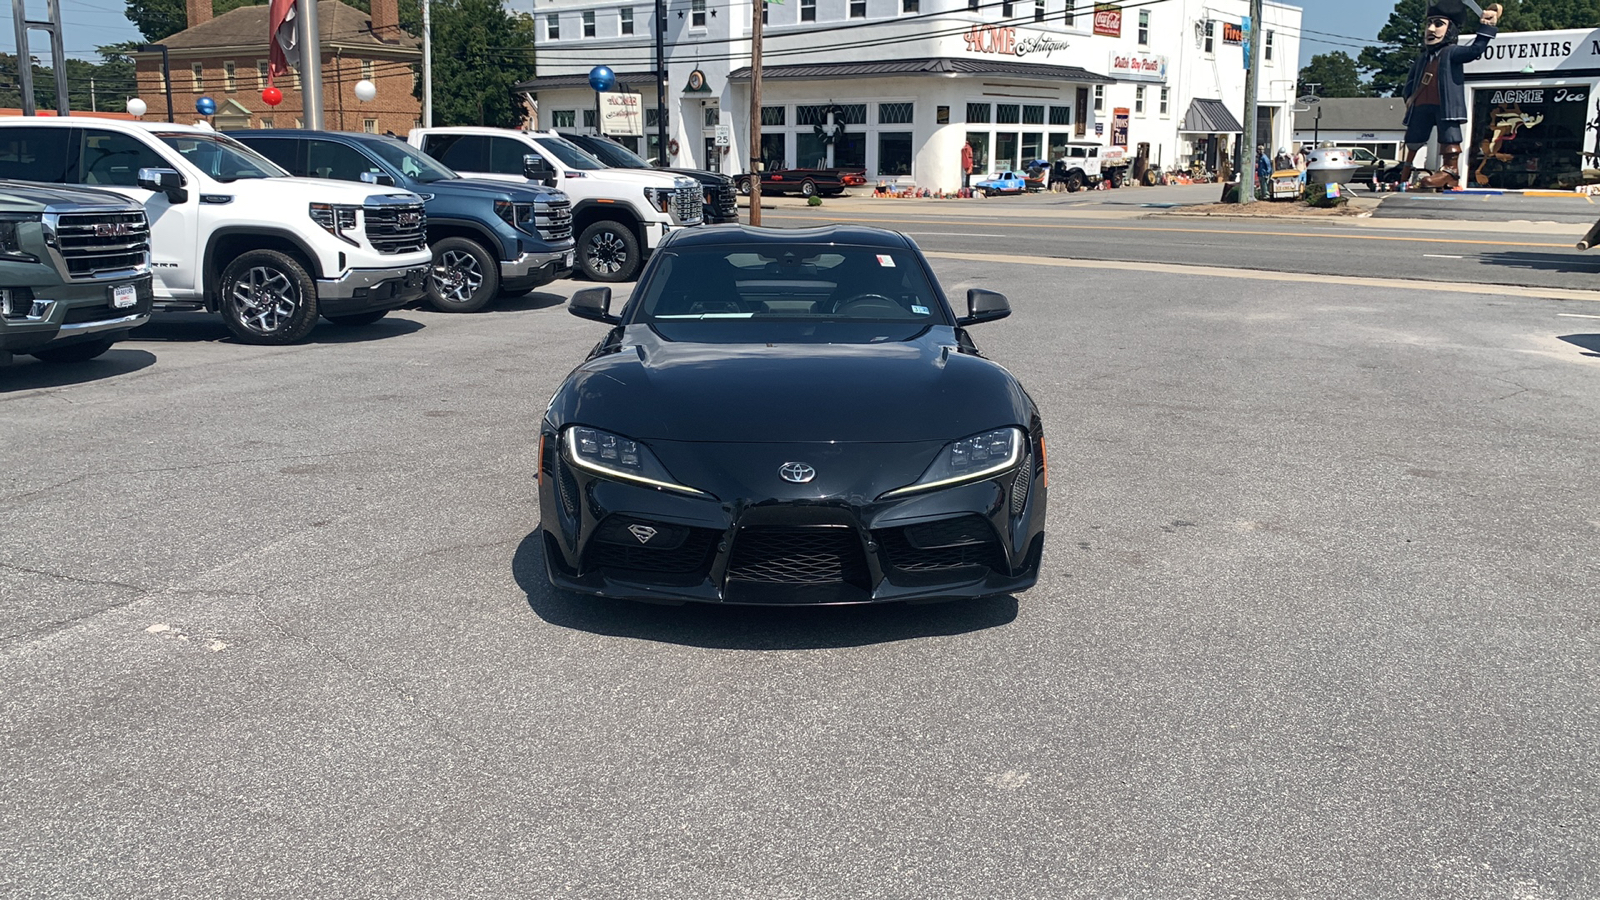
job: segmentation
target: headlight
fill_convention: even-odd
[[[920,478],[913,484],[887,492],[885,498],[934,489],[980,480],[1002,473],[1016,466],[1024,454],[1026,435],[1020,428],[1007,427],[962,439],[947,445]]]
[[[531,203],[515,203],[498,199],[494,204],[495,213],[510,226],[527,231],[532,231],[535,223],[535,205]]]
[[[309,216],[331,234],[352,245],[358,245],[357,241],[345,235],[345,232],[354,231],[357,226],[357,213],[361,207],[352,205],[313,203],[309,205]]]
[[[40,221],[39,216],[17,215],[0,216],[0,257],[14,261],[37,262],[38,258],[21,250],[18,228],[20,224]]]
[[[565,440],[568,458],[575,466],[606,476],[659,489],[670,490],[701,496],[709,496],[704,492],[678,483],[646,447],[630,439],[597,429],[576,426],[566,429]]]
[[[675,189],[650,187],[644,189],[644,194],[648,203],[659,212],[670,213],[672,209],[675,193]]]

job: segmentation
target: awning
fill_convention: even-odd
[[[960,58],[922,58],[922,59],[783,65],[762,65],[762,81],[785,79],[853,79],[878,76],[915,75],[939,76],[954,75],[1026,77],[1081,84],[1116,84],[1116,79],[1073,66]],[[728,77],[730,82],[748,82],[752,76],[749,66],[732,71]]]
[[[1242,126],[1221,100],[1196,98],[1191,102],[1178,133],[1221,134],[1242,134],[1243,130]]]

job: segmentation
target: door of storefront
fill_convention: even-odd
[[[990,145],[988,132],[968,132],[966,139],[972,149],[973,159],[973,166],[972,173],[975,180],[984,178],[990,172]]]
[[[1089,89],[1085,87],[1077,87],[1075,94],[1075,105],[1073,110],[1074,120],[1074,137],[1083,138],[1087,132],[1087,126],[1089,102]]]

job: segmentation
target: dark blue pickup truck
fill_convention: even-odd
[[[425,199],[428,243],[433,253],[433,275],[428,291],[429,302],[440,311],[467,312],[479,310],[500,294],[519,295],[571,273],[574,260],[571,203],[563,192],[538,185],[465,179],[403,141],[377,134],[270,129],[227,132],[232,137],[261,153],[294,175],[391,185],[417,193]]]

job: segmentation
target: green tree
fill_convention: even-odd
[[[533,77],[534,21],[528,14],[508,13],[499,0],[434,0],[431,7],[433,76],[433,115],[435,125],[482,125],[515,128],[527,114],[523,99],[512,91],[514,83]],[[402,4],[402,24],[409,27],[410,10]]]
[[[70,58],[65,61],[68,90],[68,107],[74,111],[121,111],[134,88],[133,66],[128,59],[101,48],[103,63]],[[22,108],[22,101],[16,55],[0,53],[0,108]],[[53,68],[35,63],[32,68],[35,105],[39,110],[54,110],[56,106],[56,80]]]
[[[1370,96],[1371,92],[1360,76],[1356,60],[1343,52],[1335,51],[1328,53],[1314,55],[1306,66],[1300,70],[1298,90],[1301,95],[1314,92],[1309,85],[1316,85],[1314,93],[1319,96],[1333,98]]]
[[[1398,96],[1403,89],[1410,67],[1421,50],[1423,21],[1427,6],[1426,0],[1398,0],[1386,23],[1377,34],[1378,45],[1363,48],[1359,55],[1359,67],[1371,72],[1370,86],[1373,94]]]
[[[1578,28],[1590,28],[1600,25],[1600,0],[1499,0],[1505,8],[1500,27],[1502,31],[1521,31]]]

